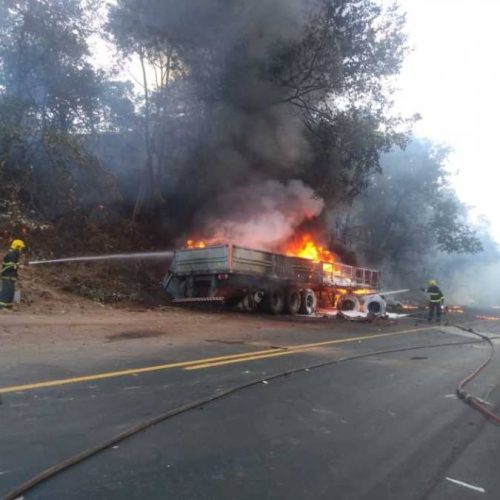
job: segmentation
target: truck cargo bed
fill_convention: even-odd
[[[183,249],[177,251],[170,271],[176,275],[217,274],[226,273],[248,275],[305,282],[313,282],[318,284],[322,283],[322,264],[304,258],[288,256],[270,252],[242,247],[231,244],[206,247],[207,248]]]

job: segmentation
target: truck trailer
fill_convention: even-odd
[[[363,308],[363,300],[359,298],[364,293],[374,294],[380,285],[380,271],[336,263],[317,262],[304,258],[239,246],[231,243],[227,243],[201,248],[185,248],[175,251],[170,268],[162,283],[162,287],[172,303],[220,302],[232,307],[238,305],[248,313],[262,308],[271,314],[313,314],[319,303],[336,306],[346,310]],[[371,306],[367,303],[367,311],[377,307],[376,300]]]

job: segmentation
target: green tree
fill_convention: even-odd
[[[93,127],[99,94],[101,74],[95,71],[89,61],[89,52],[87,40],[92,32],[92,20],[91,13],[95,12],[96,2],[76,0],[6,0],[2,5],[0,21],[0,61],[2,72],[3,99],[13,99],[20,105],[13,121],[17,125],[29,120],[41,121],[44,127],[62,131],[83,130]]]
[[[91,0],[6,0],[0,5],[0,185],[5,197],[17,193],[17,200],[28,210],[49,219],[60,217],[69,211],[81,209],[96,203],[112,193],[112,180],[100,167],[94,158],[83,147],[82,138],[98,128],[101,114],[102,73],[95,70],[90,62],[88,38],[93,31],[96,2]]]

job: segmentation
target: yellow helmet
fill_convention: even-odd
[[[436,280],[431,279],[431,280],[428,281],[428,285],[431,286],[436,286],[437,284]]]
[[[16,250],[20,251],[25,249],[26,247],[25,242],[19,239],[14,239],[16,240],[13,240],[10,247],[12,250]]]

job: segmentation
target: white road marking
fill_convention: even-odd
[[[443,397],[450,399],[457,399],[457,395],[454,393],[450,393],[452,394],[447,394]]]
[[[456,484],[470,489],[481,493],[485,493],[485,489],[480,487],[469,484],[452,478],[446,477],[446,480]]]

